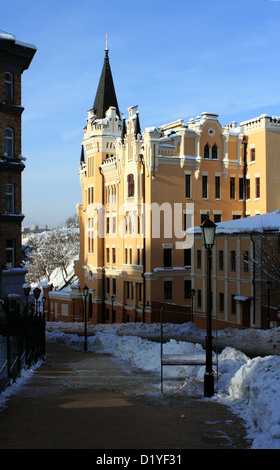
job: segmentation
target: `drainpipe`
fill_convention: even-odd
[[[244,204],[244,212],[243,217],[247,216],[246,215],[246,186],[247,178],[246,180],[247,172],[247,141],[245,136],[244,135],[242,142],[242,143],[244,147],[244,155],[243,160],[244,158],[243,176],[243,180]]]

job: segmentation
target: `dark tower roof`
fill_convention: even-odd
[[[134,134],[135,132],[136,139],[138,135],[141,135],[141,130],[140,125],[139,114],[137,111],[136,116],[135,130]]]
[[[121,138],[123,144],[124,142],[125,135],[127,134],[126,122],[124,117],[123,119],[123,124]]]
[[[105,50],[105,55],[103,67],[101,74],[97,91],[93,107],[95,114],[98,119],[104,118],[106,112],[110,106],[115,107],[117,114],[120,119],[120,114],[117,100],[114,85],[113,79],[110,66],[107,46]]]

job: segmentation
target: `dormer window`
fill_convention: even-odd
[[[13,100],[13,76],[11,73],[7,72],[5,74],[5,101],[10,102],[14,101]]]
[[[5,131],[5,152],[9,158],[14,156],[14,133],[13,129],[9,128],[6,128]]]
[[[134,197],[134,176],[133,174],[129,174],[127,178],[128,186],[128,197]]]

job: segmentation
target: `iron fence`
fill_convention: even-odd
[[[36,363],[39,359],[44,357],[45,353],[45,321],[44,314],[36,309],[34,305],[26,306],[22,313],[18,309],[11,311],[8,304],[4,304],[4,316],[1,317],[0,326],[0,393],[13,381],[20,375],[22,369],[27,368]]]

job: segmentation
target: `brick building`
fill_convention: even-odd
[[[26,270],[22,267],[21,224],[24,217],[22,213],[22,198],[21,175],[25,167],[22,151],[22,125],[21,118],[24,110],[21,100],[21,77],[23,73],[29,66],[36,51],[35,46],[17,40],[14,35],[0,31],[0,298],[4,299],[10,294],[18,294],[21,298],[23,294],[22,287]]]

